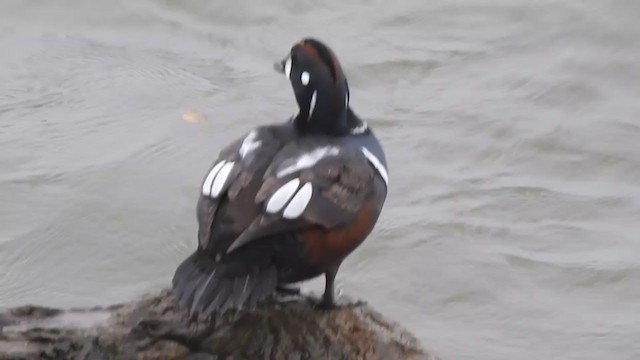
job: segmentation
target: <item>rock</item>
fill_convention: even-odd
[[[351,305],[328,311],[315,309],[310,298],[301,296],[292,301],[267,305],[254,310],[227,314],[209,319],[188,319],[178,307],[171,293],[167,290],[131,303],[105,308],[61,310],[30,306],[16,308],[0,314],[0,359],[135,359],[142,360],[165,359],[215,360],[224,359],[437,359],[424,351],[413,336],[366,305]]]

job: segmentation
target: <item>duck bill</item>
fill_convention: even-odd
[[[282,61],[277,61],[273,64],[274,68],[275,71],[281,74],[284,74],[285,72],[285,60],[280,60]]]

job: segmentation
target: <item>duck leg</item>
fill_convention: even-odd
[[[325,290],[322,299],[318,305],[320,308],[327,309],[332,309],[337,307],[334,294],[334,290],[335,278],[339,268],[340,263],[329,268],[325,273],[326,282],[325,283]]]
[[[318,308],[327,310],[334,309],[341,307],[354,307],[366,305],[366,301],[360,300],[353,301],[348,299],[344,299],[336,301],[334,285],[335,285],[335,278],[339,268],[340,264],[336,264],[338,265],[333,266],[327,271],[325,273],[326,282],[325,283],[325,291],[320,302],[316,305]]]

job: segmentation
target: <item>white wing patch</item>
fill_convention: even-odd
[[[257,140],[258,135],[256,130],[252,130],[247,136],[244,140],[238,153],[244,158],[251,153],[261,146],[262,142],[261,140]]]
[[[225,184],[230,173],[234,166],[234,162],[221,161],[213,167],[214,168],[210,171],[205,180],[202,187],[202,194],[210,197],[215,198],[219,196],[222,189]]]
[[[287,219],[294,219],[298,217],[303,213],[307,206],[311,198],[313,192],[313,188],[311,183],[306,183],[296,194],[290,202],[285,209],[283,213],[283,217]]]
[[[266,208],[266,212],[271,214],[276,213],[282,209],[287,203],[291,198],[298,188],[300,182],[298,178],[296,178],[291,180],[277,190],[270,198],[267,203]]]
[[[223,160],[215,165],[206,177],[202,187],[202,194],[206,196],[210,196],[211,194],[211,189],[213,182],[221,168],[227,163]]]
[[[287,219],[294,219],[300,216],[306,208],[311,198],[313,191],[312,184],[307,182],[299,189],[300,181],[298,178],[294,178],[276,190],[267,202],[265,211],[270,214],[276,214],[284,208],[282,216]]]
[[[374,166],[385,182],[385,183],[388,187],[388,172],[378,158],[365,147],[362,147],[362,151],[365,156],[373,166]]]
[[[294,159],[289,159],[283,163],[288,165],[280,169],[277,173],[277,177],[280,178],[303,169],[309,168],[313,166],[324,157],[339,155],[339,148],[334,146],[324,146],[326,147],[317,148],[310,152],[301,155]]]
[[[211,188],[211,196],[218,197],[234,165],[234,162],[228,162],[221,168],[215,179]]]

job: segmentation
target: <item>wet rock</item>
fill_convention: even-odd
[[[146,297],[138,301],[113,307],[66,311],[30,306],[16,308],[0,314],[0,359],[137,359],[141,360],[166,359],[218,360],[223,359],[437,359],[420,348],[414,337],[366,305],[354,305],[328,311],[315,309],[310,298],[300,297],[290,302],[267,305],[258,309],[227,314],[209,319],[187,319],[168,290],[157,295]]]

